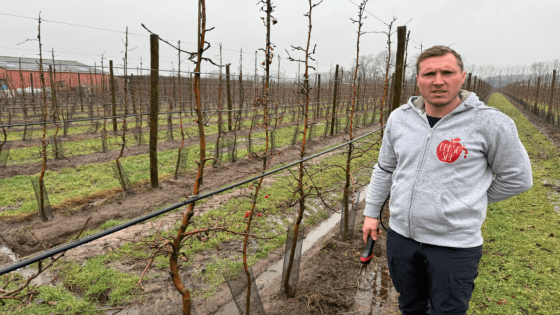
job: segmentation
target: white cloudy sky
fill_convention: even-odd
[[[560,58],[560,23],[557,15],[560,10],[560,0],[522,0],[474,0],[470,1],[432,0],[413,1],[397,0],[386,1],[370,0],[365,10],[387,23],[395,17],[397,26],[407,23],[413,41],[409,45],[409,54],[419,53],[419,43],[426,47],[438,44],[451,45],[471,64],[513,65]],[[0,56],[37,57],[37,41],[17,45],[27,38],[37,38],[37,20],[9,16],[5,14],[36,18],[41,10],[42,19],[113,30],[122,31],[128,26],[131,33],[142,35],[149,34],[139,25],[143,23],[162,37],[174,41],[181,40],[186,50],[194,49],[196,38],[196,0],[158,0],[80,1],[60,0],[38,1],[18,0],[3,3],[0,9],[0,25],[1,31]],[[231,63],[235,69],[239,64],[239,50],[246,52],[243,56],[244,73],[253,72],[255,51],[265,43],[265,29],[260,18],[264,15],[256,4],[257,0],[207,0],[207,26],[216,28],[206,36],[215,48],[221,42],[224,48],[224,63]],[[319,71],[325,71],[336,63],[348,68],[356,53],[356,26],[349,20],[357,16],[357,8],[350,0],[326,0],[313,10],[312,44],[317,44],[316,57],[319,63]],[[122,63],[124,34],[48,22],[41,24],[44,50],[54,48],[57,59],[75,60],[88,64],[99,63],[103,53],[118,64]],[[308,0],[275,0],[277,23],[273,28],[271,38],[282,58],[281,69],[292,74],[298,66],[287,61],[285,49],[292,45],[306,45],[307,19],[302,15],[308,11]],[[149,59],[149,37],[130,35],[130,48],[137,48],[129,53],[130,67],[138,66],[141,56],[147,66]],[[386,37],[382,34],[369,34],[364,36],[361,46],[362,54],[378,53],[386,48]],[[170,69],[172,61],[177,62],[176,52],[160,43],[160,68]],[[369,15],[364,24],[365,31],[386,31],[386,25]],[[206,56],[217,57],[219,50],[210,48]],[[182,68],[193,67],[185,63]],[[351,0],[356,4],[361,0]],[[207,65],[205,70],[213,70]]]

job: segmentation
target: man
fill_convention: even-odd
[[[480,228],[485,219],[488,204],[506,199],[528,190],[532,185],[532,173],[528,154],[520,141],[513,120],[494,108],[487,106],[473,93],[460,89],[466,75],[461,58],[454,50],[444,46],[435,46],[421,53],[417,61],[417,83],[421,97],[410,97],[409,102],[395,110],[388,119],[378,160],[374,168],[366,201],[364,229],[364,242],[370,234],[375,241],[378,235],[378,220],[382,206],[389,194],[390,221],[387,242],[387,254],[390,272],[395,289],[399,292],[399,307],[403,315],[412,314],[466,314],[477,276],[483,241]]]

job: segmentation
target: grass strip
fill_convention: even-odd
[[[69,157],[102,152],[102,143],[101,138],[90,139],[68,142],[63,143],[65,157]],[[41,161],[41,145],[35,145],[35,146],[11,150],[7,161],[7,165],[24,164]],[[122,121],[119,121],[119,130],[117,135],[114,135],[112,128],[108,123],[106,127],[107,133],[107,149],[110,150],[120,149],[120,145],[122,130]],[[137,145],[137,135],[133,134],[137,123],[133,120],[127,123],[128,129],[126,139],[128,147]],[[68,135],[74,135],[85,134],[93,127],[70,127],[68,131]],[[218,130],[217,124],[212,124],[205,127],[205,134],[208,136],[216,134]],[[198,126],[183,127],[186,135],[196,136],[198,132]],[[173,121],[174,127],[173,132],[175,140],[180,139],[179,119]],[[8,141],[21,139],[23,132],[13,132],[8,134]],[[167,141],[167,130],[160,130],[158,133],[158,141],[162,142]],[[42,126],[35,126],[34,138],[42,138]],[[54,127],[47,130],[46,136],[50,141],[56,130]],[[147,144],[149,136],[149,132],[142,133],[143,140],[142,144]],[[241,122],[244,129],[248,129],[251,124],[251,120]],[[47,149],[49,158],[53,159],[52,149],[50,145]],[[58,139],[64,139],[62,136],[62,123],[58,135]],[[160,126],[167,126],[167,120],[160,120]],[[143,121],[142,125],[147,132],[148,121]],[[228,130],[228,124],[224,121],[223,126],[224,130]],[[291,119],[292,115],[284,117],[284,121]],[[97,131],[99,133],[103,130],[101,125]],[[210,120],[217,121],[217,117]],[[190,118],[185,118],[184,123]]]
[[[62,283],[55,288],[67,295],[80,294],[84,299],[75,299],[73,307],[68,307],[68,314],[89,314],[95,302],[104,305],[120,305],[140,298],[135,286],[139,276],[111,269],[111,265],[129,260],[145,259],[150,252],[140,244],[125,243],[122,247],[91,259],[82,265],[74,262],[62,264],[57,267]],[[183,248],[183,252],[190,258],[203,251],[216,251],[205,265],[204,270],[192,268],[195,277],[205,284],[193,291],[193,296],[204,298],[212,296],[224,281],[222,275],[225,270],[235,270],[241,265],[240,254],[225,256],[218,246],[233,241],[240,242],[241,237],[225,233],[212,233],[206,242],[193,241]],[[271,236],[284,231],[295,215],[296,209],[278,206],[292,197],[289,187],[294,184],[290,176],[277,174],[269,185],[265,187],[258,200],[258,211],[264,215],[256,220],[260,224],[252,232],[264,236]],[[244,229],[244,212],[250,208],[250,201],[246,198],[240,202],[232,197],[227,203],[192,220],[199,226],[204,226],[212,221],[212,217],[224,216],[234,207],[238,208],[229,218],[228,223],[231,229],[240,232]],[[331,202],[343,199],[341,194],[344,175],[342,169],[335,167],[327,169],[314,177],[314,181],[327,189],[340,185],[340,192],[330,195]],[[248,259],[251,266],[270,252],[285,243],[285,234],[279,237],[267,240],[256,240],[256,250],[250,250]],[[328,213],[320,207],[315,207],[310,201],[304,222],[309,227],[328,217]],[[328,165],[345,165],[345,154],[335,154],[324,159],[320,164],[310,166],[310,172]],[[353,167],[358,167],[370,161],[372,157],[377,155],[377,150],[371,150],[358,159],[353,161]],[[164,271],[168,269],[168,257],[157,257],[156,266]],[[366,171],[356,177],[362,182],[367,182],[371,171]],[[103,229],[116,225],[121,221],[109,220],[99,228]],[[175,235],[179,222],[178,221],[171,230],[163,232],[164,236]],[[43,314],[31,307],[29,314]],[[78,310],[80,303],[88,307],[88,310]],[[157,272],[149,275],[147,279],[159,276]],[[281,136],[286,142],[291,141],[288,136]],[[183,268],[190,267],[190,262],[183,263]],[[379,134],[371,136],[373,140],[378,138]],[[250,183],[236,189],[247,188]],[[287,135],[294,131],[284,130]],[[55,303],[61,303],[56,299],[52,299]]]
[[[112,194],[120,190],[120,185],[111,168],[113,161],[104,163],[81,165],[75,168],[67,168],[57,171],[46,171],[45,176],[45,183],[50,203],[54,207],[68,205],[74,202],[95,196],[101,197]],[[29,176],[22,175],[0,180],[0,206],[8,207],[13,209],[0,212],[0,217],[11,217],[33,212],[37,210],[37,204],[31,185]],[[148,153],[127,157],[120,160],[132,184],[140,184],[149,180],[149,164]],[[159,173],[162,178],[174,173],[178,150],[158,152]],[[281,147],[289,145],[296,127],[291,126],[275,130],[276,146]],[[196,166],[194,160],[199,154],[199,147],[195,145],[188,147],[189,159],[187,163],[187,169],[193,170]],[[264,152],[264,141],[253,141],[253,152]],[[207,146],[207,156],[214,156],[215,143],[209,142]],[[241,143],[238,147],[238,156],[247,156],[247,150]],[[263,132],[253,134],[254,139],[261,139],[265,136]],[[221,158],[222,162],[228,160],[228,155],[224,154]],[[301,132],[297,139],[302,140]],[[239,143],[244,141],[242,136]]]
[[[489,206],[486,220],[482,227],[482,234],[484,239],[483,254],[480,264],[479,271],[470,305],[469,314],[560,314],[560,264],[560,216],[555,210],[554,203],[559,201],[558,195],[554,189],[542,185],[548,183],[560,186],[560,157],[557,147],[543,135],[515,108],[500,94],[493,94],[487,105],[497,108],[514,120],[517,127],[519,136],[528,153],[532,163],[534,184],[530,190],[520,195]]]

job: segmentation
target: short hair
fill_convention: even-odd
[[[421,53],[417,59],[416,64],[416,70],[419,74],[420,62],[430,57],[443,56],[447,54],[452,54],[455,58],[460,69],[463,73],[463,62],[461,56],[455,51],[447,46],[437,45],[425,50]]]

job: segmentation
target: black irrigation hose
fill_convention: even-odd
[[[381,208],[380,214],[379,216],[379,220],[381,224],[385,231],[388,231],[384,224],[383,225],[382,217],[383,209],[385,206],[390,197],[390,196],[389,194]]]
[[[20,261],[0,270],[0,276],[53,256],[93,241],[155,217],[170,211],[205,198],[221,193],[252,181],[278,172],[296,165],[300,163],[317,157],[345,146],[349,144],[360,140],[385,128],[385,125],[357,138],[321,152],[305,158],[296,161],[277,169],[266,172],[262,174],[205,194],[196,196],[192,196],[187,200],[178,203],[167,208],[152,212],[152,213],[105,230],[61,246],[48,250],[33,257]]]

